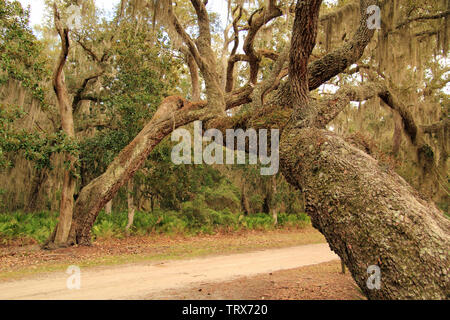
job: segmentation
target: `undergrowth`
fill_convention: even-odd
[[[183,205],[181,212],[156,210],[152,212],[136,212],[133,225],[130,230],[129,235],[145,236],[155,234],[180,234],[184,235],[213,234],[220,232],[235,232],[249,230],[268,230],[288,228],[301,228],[309,224],[309,217],[302,213],[298,214],[288,214],[282,213],[278,215],[278,223],[275,227],[273,219],[270,215],[264,213],[247,215],[233,213],[227,209],[223,211],[218,211],[200,206],[194,202],[188,202]],[[44,211],[37,213],[29,213],[17,212],[0,214],[0,244],[4,245],[14,243],[26,244],[37,243],[42,243],[46,241],[57,224],[58,214]],[[108,215],[101,211],[92,229],[93,238],[120,238],[125,237],[125,227],[127,223],[127,212],[114,212]]]

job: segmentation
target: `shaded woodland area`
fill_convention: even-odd
[[[422,298],[445,299],[450,297],[449,258],[450,241],[448,160],[449,140],[449,29],[450,1],[404,0],[385,1],[369,0],[308,1],[274,0],[228,0],[227,26],[222,27],[219,15],[210,10],[206,0],[165,1],[120,0],[112,18],[103,16],[92,1],[46,1],[47,17],[34,35],[29,24],[29,12],[16,1],[0,1],[0,211],[9,216],[16,212],[59,212],[59,219],[44,247],[48,249],[76,245],[89,245],[98,215],[113,215],[127,211],[126,234],[133,232],[134,212],[181,215],[185,224],[178,227],[233,224],[256,215],[270,224],[291,222],[304,221],[306,212],[314,227],[325,236],[332,250],[343,260],[366,297],[377,299]],[[171,133],[182,126],[191,130],[196,119],[204,121],[206,129],[279,129],[281,133],[280,158],[281,172],[275,176],[261,176],[256,165],[174,165],[171,160]],[[383,288],[372,292],[366,288],[367,266],[378,265],[383,273]],[[69,28],[67,8],[74,4],[82,8],[81,28]],[[369,6],[381,7],[381,29],[368,28]]]

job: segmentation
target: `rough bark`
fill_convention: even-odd
[[[191,93],[193,102],[197,102],[200,101],[200,83],[197,64],[196,64],[195,60],[191,54],[190,53],[186,53],[186,58],[190,73],[192,87],[192,91]]]
[[[62,129],[68,137],[75,138],[72,106],[65,82],[63,69],[69,52],[70,43],[69,42],[69,30],[63,26],[55,3],[54,8],[54,14],[55,26],[61,40],[61,51],[53,78],[53,85],[57,98],[60,113]],[[69,154],[65,156],[65,161],[71,165],[66,169],[61,192],[60,209],[60,214],[55,234],[53,239],[56,244],[64,244],[68,236],[72,222],[74,195],[76,181],[73,175],[74,165],[76,158]]]
[[[345,274],[346,269],[345,264],[345,263],[341,258],[341,273],[344,274]]]
[[[241,197],[241,207],[244,214],[248,215],[251,213],[250,208],[249,202],[248,200],[246,188],[244,183],[242,186]]]
[[[107,215],[111,215],[112,211],[112,200],[108,202],[105,206],[105,212]]]
[[[127,192],[128,215],[128,222],[126,226],[125,231],[126,235],[129,235],[129,231],[132,225],[133,225],[135,212],[136,209],[134,204],[133,187],[133,179],[129,179],[128,181]]]
[[[450,222],[432,203],[422,199],[403,179],[394,172],[386,171],[377,165],[377,161],[361,151],[349,145],[342,139],[328,131],[312,128],[293,130],[283,136],[280,147],[280,163],[283,174],[289,182],[306,193],[306,210],[312,221],[314,227],[324,234],[332,250],[338,254],[348,267],[353,277],[368,298],[373,299],[448,299],[450,295],[449,273],[450,269]],[[378,265],[381,270],[381,290],[369,290],[366,284],[368,278],[367,269],[371,265]]]
[[[393,143],[392,152],[395,156],[399,153],[402,139],[402,119],[400,115],[396,112],[395,111],[393,115],[394,117],[394,126]]]
[[[295,113],[296,120],[302,120],[309,116],[306,111],[313,108],[308,108],[309,94],[308,71],[308,61],[316,42],[318,22],[319,10],[322,0],[308,0],[306,1],[298,1],[296,7],[296,13],[293,28],[293,33],[291,43],[289,70],[290,81],[292,97],[294,102],[293,106],[296,112]]]
[[[28,197],[28,202],[25,211],[28,212],[33,212],[36,210],[38,197],[42,186],[47,179],[48,177],[48,170],[46,169],[40,169],[39,171],[38,169],[33,179],[31,185],[31,189],[29,199]]]
[[[274,198],[277,192],[277,181],[276,176],[275,174],[272,178],[272,198],[273,196],[272,203],[272,215],[274,223],[274,225],[277,225],[278,223],[278,207],[276,202]]]

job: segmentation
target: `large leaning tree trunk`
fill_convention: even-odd
[[[92,181],[80,191],[79,196],[75,204],[74,211],[74,215],[70,232],[66,240],[67,245],[79,244],[82,245],[90,245],[91,241],[91,229],[100,211],[108,202],[112,200],[119,190],[135,173],[139,169],[143,166],[146,159],[152,150],[169,134],[175,129],[199,119],[208,119],[208,109],[203,107],[202,103],[194,104],[189,102],[179,97],[169,97],[164,100],[158,111],[152,119],[139,134],[113,161],[104,173],[100,176]]]
[[[450,231],[450,222],[431,202],[427,202],[400,177],[396,173],[380,168],[376,160],[347,143],[339,137],[325,130],[306,128],[289,131],[283,138],[280,148],[280,156],[282,172],[289,182],[306,193],[306,210],[312,221],[313,226],[324,234],[332,250],[338,254],[348,267],[357,284],[369,298],[382,299],[408,299],[412,298],[439,299],[450,297],[449,267]],[[367,270],[370,265],[377,265],[381,272],[381,290],[370,290],[366,284],[368,277]]]
[[[260,28],[282,14],[275,0],[269,0],[268,5],[254,13],[249,22],[243,60],[249,62],[249,85],[233,90],[227,85],[226,94],[222,92],[211,45],[208,15],[203,1],[191,0],[198,19],[200,37],[195,41],[184,31],[170,7],[168,16],[171,24],[189,50],[205,80],[207,102],[192,103],[178,97],[170,97],[163,101],[153,118],[133,141],[120,153],[104,173],[81,190],[74,209],[74,217],[67,244],[89,245],[91,228],[99,212],[142,165],[153,148],[176,128],[197,120],[207,121],[207,126],[220,128],[255,127],[281,129],[280,159],[282,172],[286,179],[306,195],[306,210],[316,228],[324,234],[330,246],[346,264],[357,284],[368,298],[377,299],[433,298],[445,299],[450,297],[449,269],[450,223],[432,203],[425,200],[395,173],[382,168],[374,158],[323,128],[351,101],[368,99],[387,91],[376,84],[363,88],[343,89],[330,99],[322,101],[311,100],[309,92],[342,72],[360,59],[375,31],[367,29],[367,7],[380,4],[377,0],[360,0],[361,21],[353,39],[334,51],[308,65],[308,60],[315,45],[321,0],[301,0],[297,1],[289,58],[281,54],[266,81],[257,82],[260,55],[253,47],[253,40]],[[367,286],[368,266],[377,265],[381,272],[381,288],[372,290]],[[224,118],[224,110],[250,103],[247,114]],[[289,79],[283,84],[278,83],[284,68],[284,61],[289,63]],[[267,90],[278,90],[267,103],[262,103]],[[232,55],[229,62],[233,63],[237,58]]]
[[[420,199],[420,195],[415,191],[397,174],[381,168],[376,161],[364,152],[349,145],[343,139],[328,131],[316,126],[324,116],[317,104],[310,101],[307,61],[315,42],[318,19],[318,6],[322,0],[310,0],[297,2],[290,58],[290,80],[293,114],[284,132],[280,146],[280,160],[282,171],[287,180],[306,194],[306,210],[311,218],[314,227],[324,234],[332,250],[338,254],[348,267],[353,277],[366,296],[373,299],[406,299],[410,298],[441,299],[450,297],[449,269],[450,265],[450,221],[430,202]],[[378,266],[381,272],[381,288],[374,288],[367,285],[368,269],[372,265]],[[333,113],[328,106],[325,111]]]

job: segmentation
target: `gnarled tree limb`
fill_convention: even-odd
[[[361,17],[359,27],[351,41],[345,44],[339,48],[319,59],[313,62],[308,66],[309,76],[309,89],[313,90],[340,73],[359,60],[362,56],[366,47],[372,38],[375,30],[371,29],[368,29],[367,22],[368,15],[367,12],[367,8],[371,5],[380,5],[379,0],[360,0],[360,11]]]
[[[312,114],[315,109],[308,106],[309,98],[308,67],[308,61],[316,42],[319,12],[322,0],[307,0],[303,1],[298,1],[296,6],[295,13],[296,13],[293,27],[293,31],[291,43],[289,67],[289,77],[291,88],[291,92],[293,100],[294,115],[295,121],[305,120],[311,118]]]
[[[245,54],[249,57],[250,73],[250,83],[256,84],[259,68],[259,64],[262,57],[254,50],[254,41],[260,28],[272,20],[282,15],[282,11],[276,4],[276,0],[269,0],[268,6],[259,9],[253,13],[248,21],[249,28],[243,47]]]

